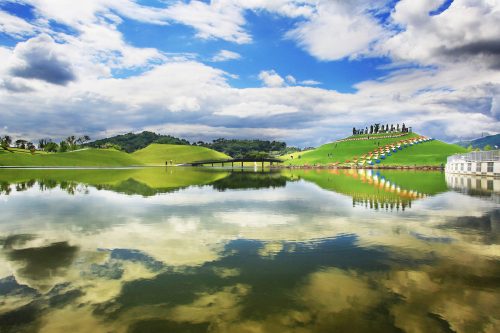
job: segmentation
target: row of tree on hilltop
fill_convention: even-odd
[[[365,127],[365,129],[361,128],[362,129],[357,129],[353,126],[353,135],[368,134],[391,133],[398,132],[402,133],[406,133],[411,132],[411,127],[407,127],[404,123],[395,125],[393,124],[389,125],[389,124],[384,125],[379,123],[376,123],[369,126]]]
[[[38,140],[38,148],[33,142],[23,139],[18,139],[14,140],[11,136],[5,135],[0,138],[0,146],[5,150],[9,150],[14,147],[17,148],[30,150],[33,154],[37,149],[42,150],[48,152],[63,152],[75,150],[81,148],[83,145],[91,140],[88,135],[78,137],[73,135],[66,138],[58,143],[46,138]]]

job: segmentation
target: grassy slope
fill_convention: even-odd
[[[446,163],[447,156],[457,153],[461,153],[466,152],[466,149],[454,144],[448,144],[434,139],[433,141],[422,143],[403,150],[389,157],[380,164],[383,165],[440,165]]]
[[[228,159],[230,157],[222,153],[204,147],[180,145],[158,144],[152,144],[147,147],[130,154],[132,156],[146,165],[165,165],[165,162],[172,160],[173,164],[177,164],[202,160],[217,159]]]
[[[354,156],[359,156],[367,153],[375,149],[379,142],[381,146],[397,142],[403,139],[407,139],[419,136],[415,132],[400,138],[375,139],[355,141],[350,141],[325,144],[316,149],[306,152],[293,153],[293,160],[289,155],[283,156],[286,160],[284,165],[312,165],[317,164],[326,165],[330,163],[341,162],[348,160],[352,160]],[[452,154],[464,152],[466,150],[459,146],[445,143],[440,141],[435,140],[412,146],[397,152],[382,162],[381,165],[435,165],[439,165],[446,162],[446,157]],[[327,155],[332,154],[331,158]],[[298,159],[298,155],[302,156]]]
[[[153,144],[143,149],[130,154],[112,149],[86,149],[77,151],[62,153],[53,153],[37,152],[33,154],[26,150],[16,149],[10,149],[14,152],[8,152],[0,149],[0,166],[21,166],[74,167],[78,166],[87,167],[112,167],[129,166],[152,165],[165,165],[165,161],[172,160],[175,164],[208,159],[224,159],[229,158],[229,156],[204,147],[200,147],[184,145]]]
[[[126,166],[139,165],[142,163],[129,154],[112,149],[86,149],[77,151],[62,153],[49,153],[37,152],[33,155],[27,151],[17,150],[13,153],[7,152],[0,156],[0,166],[91,166],[95,167],[118,166]]]
[[[282,157],[287,158],[284,164],[287,165],[302,165],[307,164],[311,165],[316,164],[327,164],[337,162],[344,162],[347,160],[352,160],[353,157],[362,155],[377,148],[377,143],[380,143],[381,146],[396,142],[402,139],[407,139],[418,136],[417,134],[411,133],[406,136],[399,138],[375,139],[355,141],[337,142],[329,143],[321,146],[313,150],[291,154],[295,158],[291,159],[289,154]],[[329,153],[334,154],[330,157],[327,157]],[[298,155],[302,155],[300,159],[297,159]]]

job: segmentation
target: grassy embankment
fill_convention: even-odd
[[[353,141],[334,142],[323,145],[313,150],[282,156],[285,160],[284,165],[294,166],[315,165],[327,165],[335,163],[344,163],[348,160],[352,161],[354,157],[358,157],[371,151],[378,147],[396,143],[398,141],[411,139],[420,136],[415,133],[410,133],[404,137],[390,138],[381,138],[370,135],[370,139]],[[437,166],[446,163],[446,159],[450,154],[465,152],[465,148],[455,145],[442,142],[437,140],[431,141],[411,146],[392,154],[378,164],[380,166]],[[361,138],[366,136],[357,135],[356,138]]]
[[[62,153],[54,153],[36,152],[32,154],[28,151],[14,148],[10,151],[0,150],[0,166],[29,166],[52,167],[115,167],[138,166],[165,165],[165,162],[172,160],[174,164],[210,159],[223,159],[230,158],[226,155],[207,148],[187,145],[153,144],[145,148],[131,154],[113,149],[96,149],[92,148]]]
[[[221,160],[231,158],[227,155],[208,148],[196,146],[162,144],[161,144],[152,144],[131,154],[133,157],[145,165],[165,165],[166,160],[171,161],[175,164],[179,164],[203,160]]]

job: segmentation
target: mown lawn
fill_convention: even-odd
[[[412,133],[401,138],[393,138],[381,139],[375,138],[367,140],[349,141],[325,144],[316,149],[305,152],[300,152],[283,156],[285,165],[327,165],[333,163],[343,163],[347,161],[352,161],[353,159],[374,150],[379,146],[383,146],[419,136],[417,133]],[[437,166],[446,163],[447,157],[453,154],[465,152],[466,149],[457,145],[449,144],[436,140],[426,142],[410,146],[402,150],[398,150],[397,153],[393,153],[380,163],[381,166]]]
[[[281,156],[287,160],[283,163],[286,165],[312,165],[316,164],[325,165],[337,162],[344,162],[347,160],[351,160],[356,156],[360,156],[376,149],[377,147],[398,142],[402,139],[408,139],[420,136],[418,134],[412,133],[402,138],[374,139],[354,141],[336,142],[325,144],[313,150]]]
[[[147,147],[130,154],[136,159],[147,165],[165,165],[166,161],[172,161],[173,164],[179,164],[203,160],[209,160],[213,159],[216,160],[227,159],[231,158],[227,155],[205,147],[182,145],[158,144],[152,144]]]
[[[94,167],[127,166],[140,165],[143,163],[126,153],[112,149],[85,149],[83,150],[60,153],[51,153],[37,152],[33,155],[28,151],[18,151],[14,150],[14,153],[6,152],[0,156],[0,166],[43,166],[66,167],[89,166]]]
[[[113,167],[132,166],[153,165],[164,166],[166,161],[171,161],[176,164],[211,159],[228,159],[230,157],[222,153],[203,147],[183,145],[157,144],[153,144],[145,148],[131,154],[113,149],[96,149],[92,148],[62,153],[47,153],[38,151],[33,154],[27,150],[12,148],[11,151],[0,150],[0,166],[29,166],[52,167]]]

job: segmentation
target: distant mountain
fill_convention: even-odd
[[[460,141],[455,144],[468,148],[471,144],[473,148],[478,148],[483,149],[486,145],[490,145],[492,149],[496,146],[500,147],[500,134],[496,134],[494,135],[487,136],[480,138],[476,139],[467,141]]]
[[[119,146],[123,150],[129,153],[144,148],[153,143],[169,144],[186,145],[190,145],[189,141],[168,135],[162,135],[147,131],[142,132],[137,134],[133,133],[129,133],[108,138],[96,140],[85,145],[96,148],[113,146],[114,145]]]

